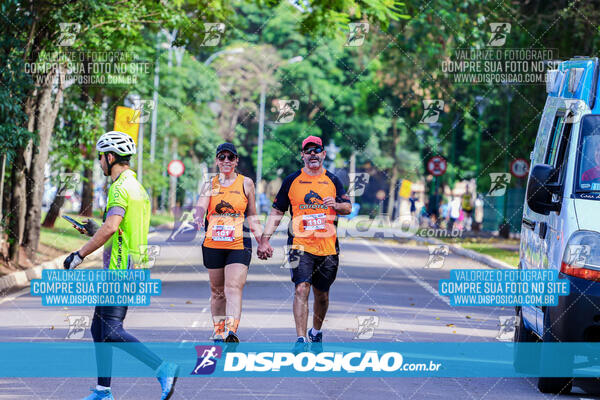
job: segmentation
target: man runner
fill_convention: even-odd
[[[320,137],[309,136],[302,143],[301,157],[304,163],[304,167],[285,178],[275,200],[258,248],[258,256],[262,259],[272,256],[273,250],[269,243],[270,238],[279,224],[284,213],[289,209],[291,216],[291,226],[288,230],[288,242],[289,254],[300,253],[296,268],[291,268],[291,278],[295,285],[293,308],[296,330],[298,338],[294,349],[296,353],[306,350],[309,339],[313,344],[313,350],[319,350],[322,342],[322,325],[329,305],[329,290],[336,277],[339,260],[339,246],[336,233],[337,215],[351,214],[352,206],[343,186],[337,177],[324,169],[323,162],[326,156]],[[308,309],[308,299],[312,285],[314,298],[313,327],[307,331]]]
[[[147,240],[150,216],[150,204],[148,196],[142,185],[137,181],[135,172],[129,168],[129,159],[136,151],[135,143],[129,135],[115,130],[101,136],[96,145],[102,170],[105,176],[110,176],[113,182],[109,190],[103,225],[98,228],[88,220],[85,230],[77,229],[93,237],[81,249],[70,254],[64,261],[64,269],[72,269],[81,263],[86,256],[105,244],[103,263],[105,269],[120,270],[142,267],[147,260],[147,253],[141,249],[147,248]],[[166,400],[171,397],[177,378],[178,366],[162,360],[123,328],[123,321],[127,312],[128,306],[96,306],[91,327],[94,342],[129,343],[120,347],[156,371],[162,390],[161,400]],[[110,388],[111,376],[98,377],[98,385],[85,400],[114,399]],[[96,347],[96,359],[99,371],[110,371],[112,363],[112,346],[100,345]]]

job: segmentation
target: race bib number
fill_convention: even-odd
[[[232,225],[214,225],[212,231],[212,241],[233,241],[234,239],[235,227]]]
[[[303,226],[305,231],[325,230],[326,220],[326,216],[323,212],[319,214],[310,214],[302,216],[302,220]]]

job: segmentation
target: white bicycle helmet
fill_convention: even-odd
[[[125,133],[118,131],[111,131],[102,135],[98,140],[96,146],[96,150],[104,153],[109,152],[113,152],[121,156],[136,155],[136,146],[133,138]]]

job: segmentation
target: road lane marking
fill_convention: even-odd
[[[411,272],[412,268],[407,266],[396,268],[399,270],[410,279],[430,293],[444,302],[455,312],[461,315],[465,315],[455,307],[450,305],[449,299],[439,294],[439,292],[426,282]],[[398,266],[398,263],[396,262],[390,257],[384,253],[369,241],[362,239],[362,244],[370,248],[383,260],[393,266]],[[460,333],[464,334],[462,335],[470,333],[470,336],[487,337],[488,330],[476,327],[474,328],[461,328],[466,330]],[[456,326],[452,329],[456,331]]]
[[[426,282],[415,275],[406,270],[406,268],[398,268],[402,273],[414,282],[433,295],[441,300],[449,306],[450,306],[450,302],[445,296],[441,296],[438,291]],[[366,246],[372,249],[380,258],[386,262],[391,265],[396,266],[397,264],[394,260],[380,250],[370,242],[364,239],[361,239],[361,243]]]

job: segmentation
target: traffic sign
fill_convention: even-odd
[[[403,179],[398,194],[399,197],[405,198],[409,198],[411,193],[412,182],[406,179]]]
[[[529,171],[529,165],[528,161],[522,158],[517,158],[512,161],[510,165],[510,170],[511,174],[517,178],[521,178],[526,177]]]
[[[170,161],[167,167],[167,171],[170,176],[177,177],[181,176],[184,172],[185,171],[185,167],[182,161],[178,160],[174,160]]]
[[[447,162],[445,158],[441,156],[433,156],[428,160],[427,165],[427,169],[429,173],[435,176],[441,176],[446,172],[447,168]]]
[[[121,106],[117,106],[115,113],[114,127],[113,130],[122,132],[127,134],[133,138],[136,145],[138,145],[137,141],[138,139],[139,127],[139,123],[131,121],[135,121],[136,110],[128,107]]]

